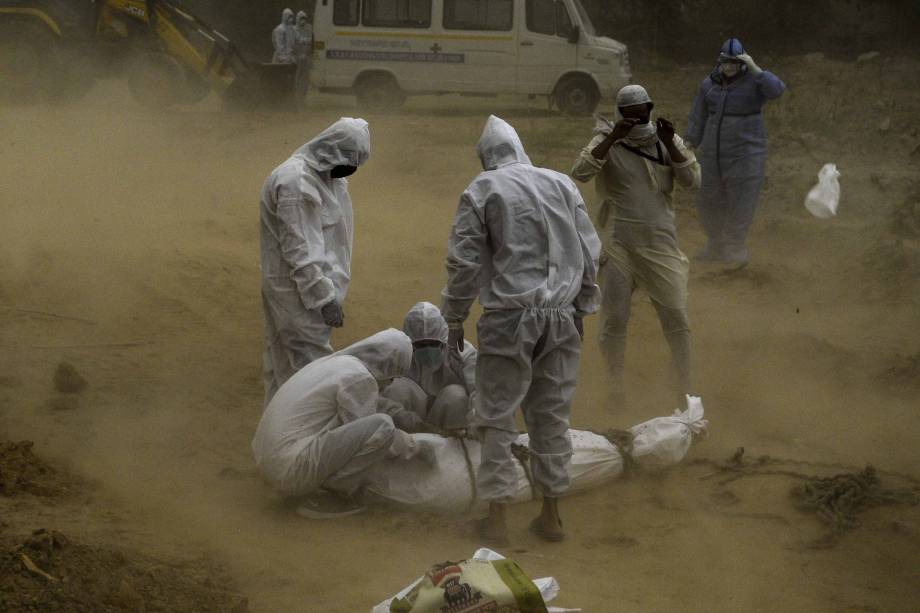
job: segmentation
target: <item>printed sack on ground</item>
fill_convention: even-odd
[[[481,612],[514,613],[547,613],[547,608],[539,589],[515,562],[509,559],[487,560],[475,558],[458,562],[448,562],[432,567],[416,585],[405,596],[392,600],[389,607],[390,613],[477,613]]]

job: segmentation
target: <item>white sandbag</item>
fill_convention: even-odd
[[[419,460],[392,460],[379,463],[369,472],[369,482],[365,489],[365,499],[369,502],[379,501],[407,509],[445,514],[484,510],[488,504],[476,495],[473,481],[480,462],[480,445],[476,441],[445,438],[429,434],[415,434],[413,438],[430,440],[436,448],[437,463],[432,467]],[[656,418],[629,429],[634,436],[631,458],[640,466],[661,467],[679,463],[685,456],[694,438],[705,434],[708,426],[701,401],[696,397],[688,397],[688,409],[670,416]],[[603,436],[588,431],[570,430],[574,452],[568,468],[571,479],[569,494],[596,487],[617,477],[624,471],[624,460],[619,449]],[[525,502],[536,498],[523,464],[515,462],[516,475],[512,503]],[[527,434],[521,434],[516,443],[526,446],[529,440]]]
[[[532,580],[540,592],[544,602],[548,603],[558,595],[560,587],[555,578],[548,577]],[[405,598],[414,587],[424,579],[424,576],[418,578],[396,594],[373,607],[370,613],[389,613],[391,602],[398,598]],[[479,548],[470,559],[489,561],[502,560],[506,557],[488,548]],[[572,609],[552,607],[547,608],[548,613],[572,613],[581,611],[581,609]]]
[[[841,176],[835,164],[829,163],[824,165],[818,174],[818,182],[809,192],[805,201],[805,206],[810,213],[817,218],[826,219],[836,215],[839,203],[840,193],[839,177]]]

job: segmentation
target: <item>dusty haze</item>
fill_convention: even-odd
[[[0,541],[9,546],[37,527],[55,528],[86,541],[186,562],[204,558],[224,568],[253,611],[365,611],[435,562],[466,557],[478,547],[464,517],[443,518],[377,510],[336,522],[314,523],[288,513],[254,473],[249,444],[261,411],[262,318],[259,295],[257,194],[266,175],[298,146],[341,115],[359,115],[349,98],[319,97],[308,114],[222,114],[215,98],[193,107],[155,114],[140,110],[119,80],[105,80],[74,105],[0,108],[0,439],[33,439],[36,452],[92,493],[77,499],[0,501]],[[920,205],[917,59],[889,54],[881,64],[798,56],[758,61],[787,81],[789,92],[768,110],[771,150],[766,188],[752,236],[753,265],[735,274],[694,264],[690,300],[696,379],[711,425],[711,437],[693,448],[689,460],[726,458],[742,445],[749,454],[918,474],[920,363]],[[555,575],[564,588],[557,604],[593,611],[676,610],[896,611],[916,608],[920,560],[920,510],[900,505],[873,510],[833,548],[808,547],[825,529],[816,517],[796,512],[788,495],[795,480],[780,476],[748,478],[723,487],[707,477],[712,467],[689,463],[661,475],[636,475],[562,503],[569,540],[559,546],[541,543],[525,531],[533,504],[512,509],[512,555],[533,576]],[[486,116],[493,111],[514,124],[535,163],[565,171],[591,134],[591,121],[548,114],[542,101],[445,98],[412,100],[404,113],[370,116],[372,160],[351,179],[356,225],[353,279],[337,347],[400,322],[416,300],[439,301],[446,242],[458,195],[480,168],[473,149]],[[633,405],[626,413],[604,408],[603,372],[595,338],[597,318],[589,319],[573,427],[626,427],[673,410],[666,385],[667,351],[650,303],[637,295],[629,337],[627,373]],[[711,67],[703,64],[648,69],[639,63],[634,74],[658,102],[657,111],[683,129],[695,86]],[[816,221],[801,204],[823,163],[836,162],[843,174],[840,217]],[[50,380],[61,360],[71,362],[91,383],[76,407],[61,409]],[[692,254],[704,241],[689,193],[677,197],[682,248]],[[41,311],[88,320],[63,319],[23,311]]]

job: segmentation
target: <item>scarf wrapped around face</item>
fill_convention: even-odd
[[[658,141],[657,132],[654,117],[650,116],[648,124],[639,124],[633,127],[627,136],[620,141],[630,146],[638,148],[652,146]],[[615,115],[616,121],[612,122],[606,118],[600,115],[595,115],[596,123],[594,133],[608,135],[613,131],[615,123],[623,118],[617,108]]]

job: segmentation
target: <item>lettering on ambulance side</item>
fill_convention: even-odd
[[[465,54],[461,53],[419,52],[397,52],[362,50],[326,50],[326,59],[378,61],[409,62],[448,63],[465,63]]]

